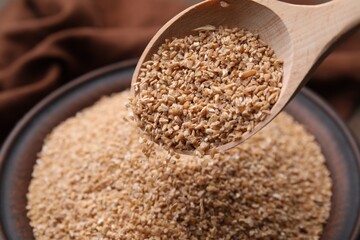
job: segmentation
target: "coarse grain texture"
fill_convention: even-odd
[[[194,30],[194,34],[180,38],[167,39],[149,61],[143,63],[139,72],[138,79],[133,85],[135,96],[130,99],[132,109],[140,127],[151,140],[167,148],[182,151],[193,151],[199,155],[209,154],[212,149],[230,142],[241,140],[243,134],[251,131],[256,125],[267,117],[271,109],[278,99],[282,86],[283,62],[277,58],[273,50],[257,36],[248,31],[236,28],[218,27],[207,25]],[[227,2],[221,2],[223,7],[228,7]]]
[[[287,114],[282,113],[269,125],[246,142],[228,151],[216,154],[213,158],[209,156],[199,157],[183,155],[170,156],[166,150],[156,145],[152,145],[153,150],[147,158],[141,149],[148,149],[147,143],[140,136],[139,129],[133,121],[129,121],[129,110],[124,106],[129,96],[127,91],[104,98],[90,108],[84,110],[56,127],[46,140],[35,167],[28,194],[28,214],[36,239],[126,239],[130,240],[159,239],[242,239],[319,239],[329,214],[331,191],[331,180],[321,151],[313,136]]]

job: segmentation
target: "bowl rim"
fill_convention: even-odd
[[[55,99],[59,98],[68,91],[81,85],[92,79],[96,78],[104,74],[116,71],[120,69],[125,68],[133,67],[138,61],[137,57],[132,59],[126,60],[101,67],[80,76],[60,87],[47,95],[34,106],[19,120],[6,138],[2,145],[0,145],[0,176],[2,176],[4,167],[7,157],[11,151],[11,147],[16,141],[17,136],[25,129],[29,121],[35,116],[44,108],[51,104]],[[5,231],[3,227],[2,219],[0,217],[0,239],[6,239]]]
[[[131,68],[135,66],[137,62],[137,59],[131,59],[129,60],[123,61],[99,68],[92,71],[77,78],[54,91],[45,97],[28,112],[24,116],[16,125],[6,139],[0,149],[0,176],[3,175],[4,165],[12,149],[11,148],[16,141],[19,134],[21,132],[26,128],[29,121],[43,109],[50,105],[55,99],[59,98],[68,91],[88,82],[88,81],[106,74],[122,69]],[[325,112],[334,122],[342,133],[349,144],[357,161],[357,164],[360,168],[360,151],[358,143],[356,139],[345,124],[330,106],[320,97],[307,88],[303,88],[301,92],[306,97]],[[357,221],[354,227],[352,237],[360,236],[360,209],[358,209]],[[5,239],[5,232],[2,220],[0,217],[0,239]]]

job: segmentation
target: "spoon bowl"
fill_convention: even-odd
[[[174,37],[180,38],[192,34],[194,29],[208,25],[234,27],[246,29],[255,34],[259,34],[260,39],[266,42],[275,52],[278,58],[284,61],[283,72],[283,86],[278,100],[273,107],[269,116],[263,121],[256,125],[252,131],[244,134],[240,141],[232,142],[219,146],[217,150],[227,150],[246,140],[270,122],[286,105],[297,92],[302,87],[333,44],[360,23],[360,0],[336,0],[324,4],[312,6],[297,5],[271,0],[208,0],[190,7],[179,14],[162,27],[149,43],[142,55],[135,70],[132,80],[133,84],[137,82],[141,65],[151,58],[165,40]],[[132,87],[132,93],[135,97],[138,93]],[[180,152],[186,154],[192,154],[192,152]]]

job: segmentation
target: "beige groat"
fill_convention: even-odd
[[[251,132],[255,125],[264,120],[279,97],[282,85],[283,62],[277,58],[273,50],[257,36],[248,31],[236,28],[216,27],[210,25],[194,29],[194,34],[181,38],[167,39],[149,61],[143,63],[138,76],[138,82],[134,83],[135,96],[131,100],[131,106],[140,127],[151,140],[167,148],[182,151],[195,151],[200,155],[211,153],[211,149],[227,143],[240,140],[245,132]]]
[[[45,141],[34,171],[28,194],[28,214],[36,239],[119,239],[124,240],[165,239],[250,239],[318,239],[329,216],[331,191],[331,180],[320,148],[313,136],[287,114],[282,113],[269,125],[246,142],[228,151],[216,154],[213,158],[206,156],[202,158],[182,155],[178,158],[169,158],[167,151],[140,138],[139,129],[133,121],[129,121],[129,111],[125,106],[130,93],[126,91],[109,97],[105,97],[93,106],[80,112],[55,128]],[[147,158],[142,151],[150,147],[155,148]]]

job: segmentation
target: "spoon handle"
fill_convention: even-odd
[[[311,66],[324,55],[332,45],[343,37],[351,30],[360,24],[360,0],[334,0],[324,4],[312,6],[302,6],[299,12],[301,15],[301,19],[293,21],[292,32],[291,34],[294,46],[299,49],[294,49],[298,54],[307,52],[308,59],[303,59]],[[301,48],[307,51],[299,51]]]
[[[291,85],[289,89],[292,92],[296,92],[309,78],[313,72],[333,46],[338,41],[358,26],[360,26],[360,0],[334,0],[332,1],[318,5],[294,5],[276,1],[276,5],[273,9],[284,21],[291,39],[293,49],[292,62],[293,66],[290,79]]]
[[[308,24],[308,28],[303,30],[301,33],[301,38],[298,34],[299,39],[304,41],[307,45],[312,47],[315,53],[320,55],[327,51],[331,46],[348,32],[360,24],[360,0],[335,0],[324,4],[315,6],[311,6],[304,9],[304,19]]]

